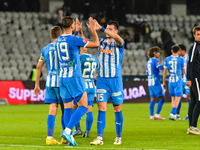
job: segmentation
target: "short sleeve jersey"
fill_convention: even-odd
[[[98,75],[98,76],[106,78],[121,77],[121,64],[123,59],[124,45],[124,41],[123,39],[123,43],[121,46],[116,43],[118,42],[114,41],[110,43],[109,43],[107,39],[100,38],[99,41],[100,41],[100,45],[98,49],[98,58],[100,66],[99,68]]]
[[[46,63],[48,71],[47,77],[46,80],[46,86],[49,87],[59,87],[59,67],[58,63],[57,56],[55,48],[55,43],[51,43],[49,44],[42,49],[39,61],[47,62]]]
[[[94,75],[96,68],[98,68],[98,64],[99,66],[97,58],[90,54],[85,54],[87,53],[80,55],[81,69],[82,75],[85,81],[93,81]]]
[[[60,76],[61,78],[80,77],[82,76],[81,72],[80,63],[79,48],[81,47],[85,47],[88,43],[89,42],[85,39],[78,37],[70,35],[66,35],[64,34],[57,38],[56,43],[56,49],[58,56],[59,63],[60,69]]]
[[[170,76],[169,78],[169,82],[177,82],[181,80],[182,82],[182,68],[184,68],[184,59],[180,57],[176,56],[177,57],[173,56],[168,56],[170,57],[165,58],[164,64],[164,68],[167,68],[169,72]]]
[[[159,71],[158,67],[161,66],[161,65],[158,59],[154,58],[153,58],[149,59],[149,60],[146,65],[146,69],[148,80],[148,86],[154,86],[162,84],[160,82],[160,78]]]
[[[184,55],[186,56],[180,57],[184,59],[184,72],[185,74],[184,75],[183,82],[186,82],[187,80],[187,74],[186,76],[187,71],[187,67],[189,55],[188,54]]]

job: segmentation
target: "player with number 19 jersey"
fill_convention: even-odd
[[[82,77],[80,65],[79,48],[87,46],[88,42],[88,41],[82,38],[70,35],[68,35],[64,34],[57,38],[56,43],[56,48],[58,56],[59,63],[60,69],[59,84],[60,86],[61,96],[64,103],[70,102],[72,99],[76,100],[76,96],[79,101],[79,97],[77,96],[82,97],[81,93],[82,94],[86,91],[85,84]]]
[[[88,105],[93,105],[95,92],[94,78],[94,74],[97,67],[98,69],[98,62],[97,58],[90,54],[85,53],[80,55],[81,69],[82,75],[86,86],[88,99]]]
[[[183,85],[182,77],[182,73],[181,75],[182,71],[181,71],[183,67],[184,69],[184,59],[180,57],[176,56],[170,56],[166,58],[165,59],[164,64],[164,68],[167,68],[169,72],[170,76],[169,79],[169,83],[168,85],[170,96],[181,97],[182,97],[182,83]]]
[[[45,99],[45,103],[60,103],[61,101],[60,95],[59,92],[59,65],[57,60],[57,56],[55,48],[55,43],[50,43],[42,49],[39,61],[47,62],[46,63],[48,71],[48,72],[46,80],[46,86]]]
[[[163,89],[161,85],[159,72],[159,68],[161,70],[163,70],[163,66],[161,65],[160,64],[159,60],[153,57],[150,59],[149,60],[146,65],[146,69],[148,80],[148,88],[149,86],[150,97],[154,97],[155,98],[163,96],[165,96]]]

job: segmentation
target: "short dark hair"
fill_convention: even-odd
[[[73,18],[69,16],[65,16],[62,20],[62,27],[65,29],[70,27],[73,23],[74,19]]]
[[[118,31],[119,25],[118,23],[114,21],[111,21],[106,24],[108,25],[114,25],[114,26]]]
[[[181,48],[179,49],[186,51],[186,49],[185,45],[181,44],[177,45]]]
[[[171,48],[174,53],[177,53],[179,50],[181,48],[177,45],[173,45],[175,46],[171,46],[173,47]]]
[[[150,58],[154,57],[154,54],[160,52],[160,48],[157,46],[153,46],[155,47],[151,47],[148,51],[148,55]]]
[[[55,26],[51,28],[50,32],[53,39],[55,39],[60,36],[62,32],[60,27],[59,26]]]
[[[195,31],[200,31],[200,26],[195,26],[192,31],[193,31],[193,35],[197,32]]]

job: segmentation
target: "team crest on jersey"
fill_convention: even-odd
[[[82,42],[87,43],[87,40],[85,39],[82,40],[84,41]]]
[[[68,64],[69,66],[73,66],[74,62],[73,61],[69,61]]]

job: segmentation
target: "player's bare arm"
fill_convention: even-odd
[[[191,85],[191,81],[189,80],[187,80],[186,84],[190,89]]]
[[[184,78],[185,72],[184,73],[184,68],[182,68],[182,78]]]
[[[118,30],[111,31],[113,30],[109,28],[108,29],[108,25],[104,32],[106,34],[112,38],[120,45],[124,44],[123,43],[123,39],[117,34]],[[103,27],[101,26],[100,26],[98,22],[95,20],[96,22],[96,27],[95,25],[97,31],[98,30],[99,30]]]
[[[40,78],[42,68],[44,64],[44,62],[43,61],[39,61],[37,65],[36,74],[36,78],[34,92],[35,95],[38,96],[40,92],[39,78]]]
[[[93,36],[93,41],[88,43],[89,44],[85,47],[87,47],[90,48],[88,47],[92,48],[99,47],[99,41],[97,33],[95,28],[95,24],[96,24],[94,19],[91,17],[89,19],[89,24],[87,24],[88,27],[91,31]]]
[[[163,75],[163,86],[166,90],[166,85],[165,80],[166,78],[167,68],[164,68]]]

